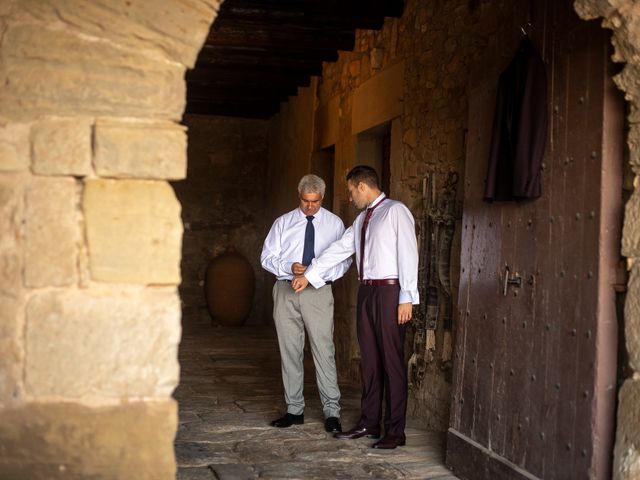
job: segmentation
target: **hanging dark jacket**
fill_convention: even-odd
[[[538,198],[541,194],[541,166],[546,143],[548,122],[547,95],[547,80],[544,62],[529,39],[525,37],[518,48],[515,57],[500,76],[495,107],[491,145],[484,197],[486,201],[506,201]]]

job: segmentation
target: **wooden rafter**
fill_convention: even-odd
[[[296,94],[298,87],[309,85],[311,76],[322,74],[322,62],[332,62],[338,59],[338,50],[353,50],[356,28],[380,29],[386,16],[398,16],[402,13],[403,0],[226,0],[223,4],[196,62],[195,68],[187,73],[187,113],[240,116],[255,118],[267,118],[278,111],[281,102]]]

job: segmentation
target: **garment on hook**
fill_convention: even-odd
[[[547,78],[544,62],[529,38],[525,37],[521,42],[514,58],[500,76],[493,122],[493,129],[484,196],[485,201],[505,201],[533,199],[541,196],[541,167],[546,144],[548,121],[547,90]]]

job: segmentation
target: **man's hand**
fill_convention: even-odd
[[[292,273],[297,276],[303,275],[307,268],[308,267],[298,262],[294,262],[292,265]]]
[[[412,303],[402,303],[404,304],[399,304],[398,309],[398,324],[402,325],[410,321],[412,317]]]
[[[296,293],[299,293],[307,287],[309,283],[308,279],[305,276],[301,275],[295,277],[292,282],[292,287]]]

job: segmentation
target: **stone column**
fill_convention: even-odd
[[[114,3],[110,0],[0,0],[0,353],[0,477],[9,479],[70,478],[156,479],[175,478],[173,440],[177,425],[177,406],[171,395],[180,378],[177,351],[180,335],[180,301],[177,293],[182,233],[180,206],[167,180],[184,178],[186,170],[186,131],[179,123],[185,104],[184,69],[192,66],[218,8],[219,0],[141,0]]]
[[[627,257],[630,274],[625,307],[625,334],[630,368],[632,376],[626,379],[619,394],[616,440],[614,455],[613,478],[617,480],[630,480],[640,478],[640,385],[640,261],[640,190],[640,177],[636,176],[634,182],[635,191],[626,206],[622,244],[622,254]],[[613,30],[613,43],[615,47],[614,61],[627,63],[624,68],[614,79],[619,88],[625,92],[625,96],[631,107],[629,119],[630,127],[628,139],[632,169],[637,176],[640,171],[640,117],[639,113],[640,99],[640,5],[632,0],[577,0],[574,5],[578,13],[584,19],[604,17],[603,26]]]

